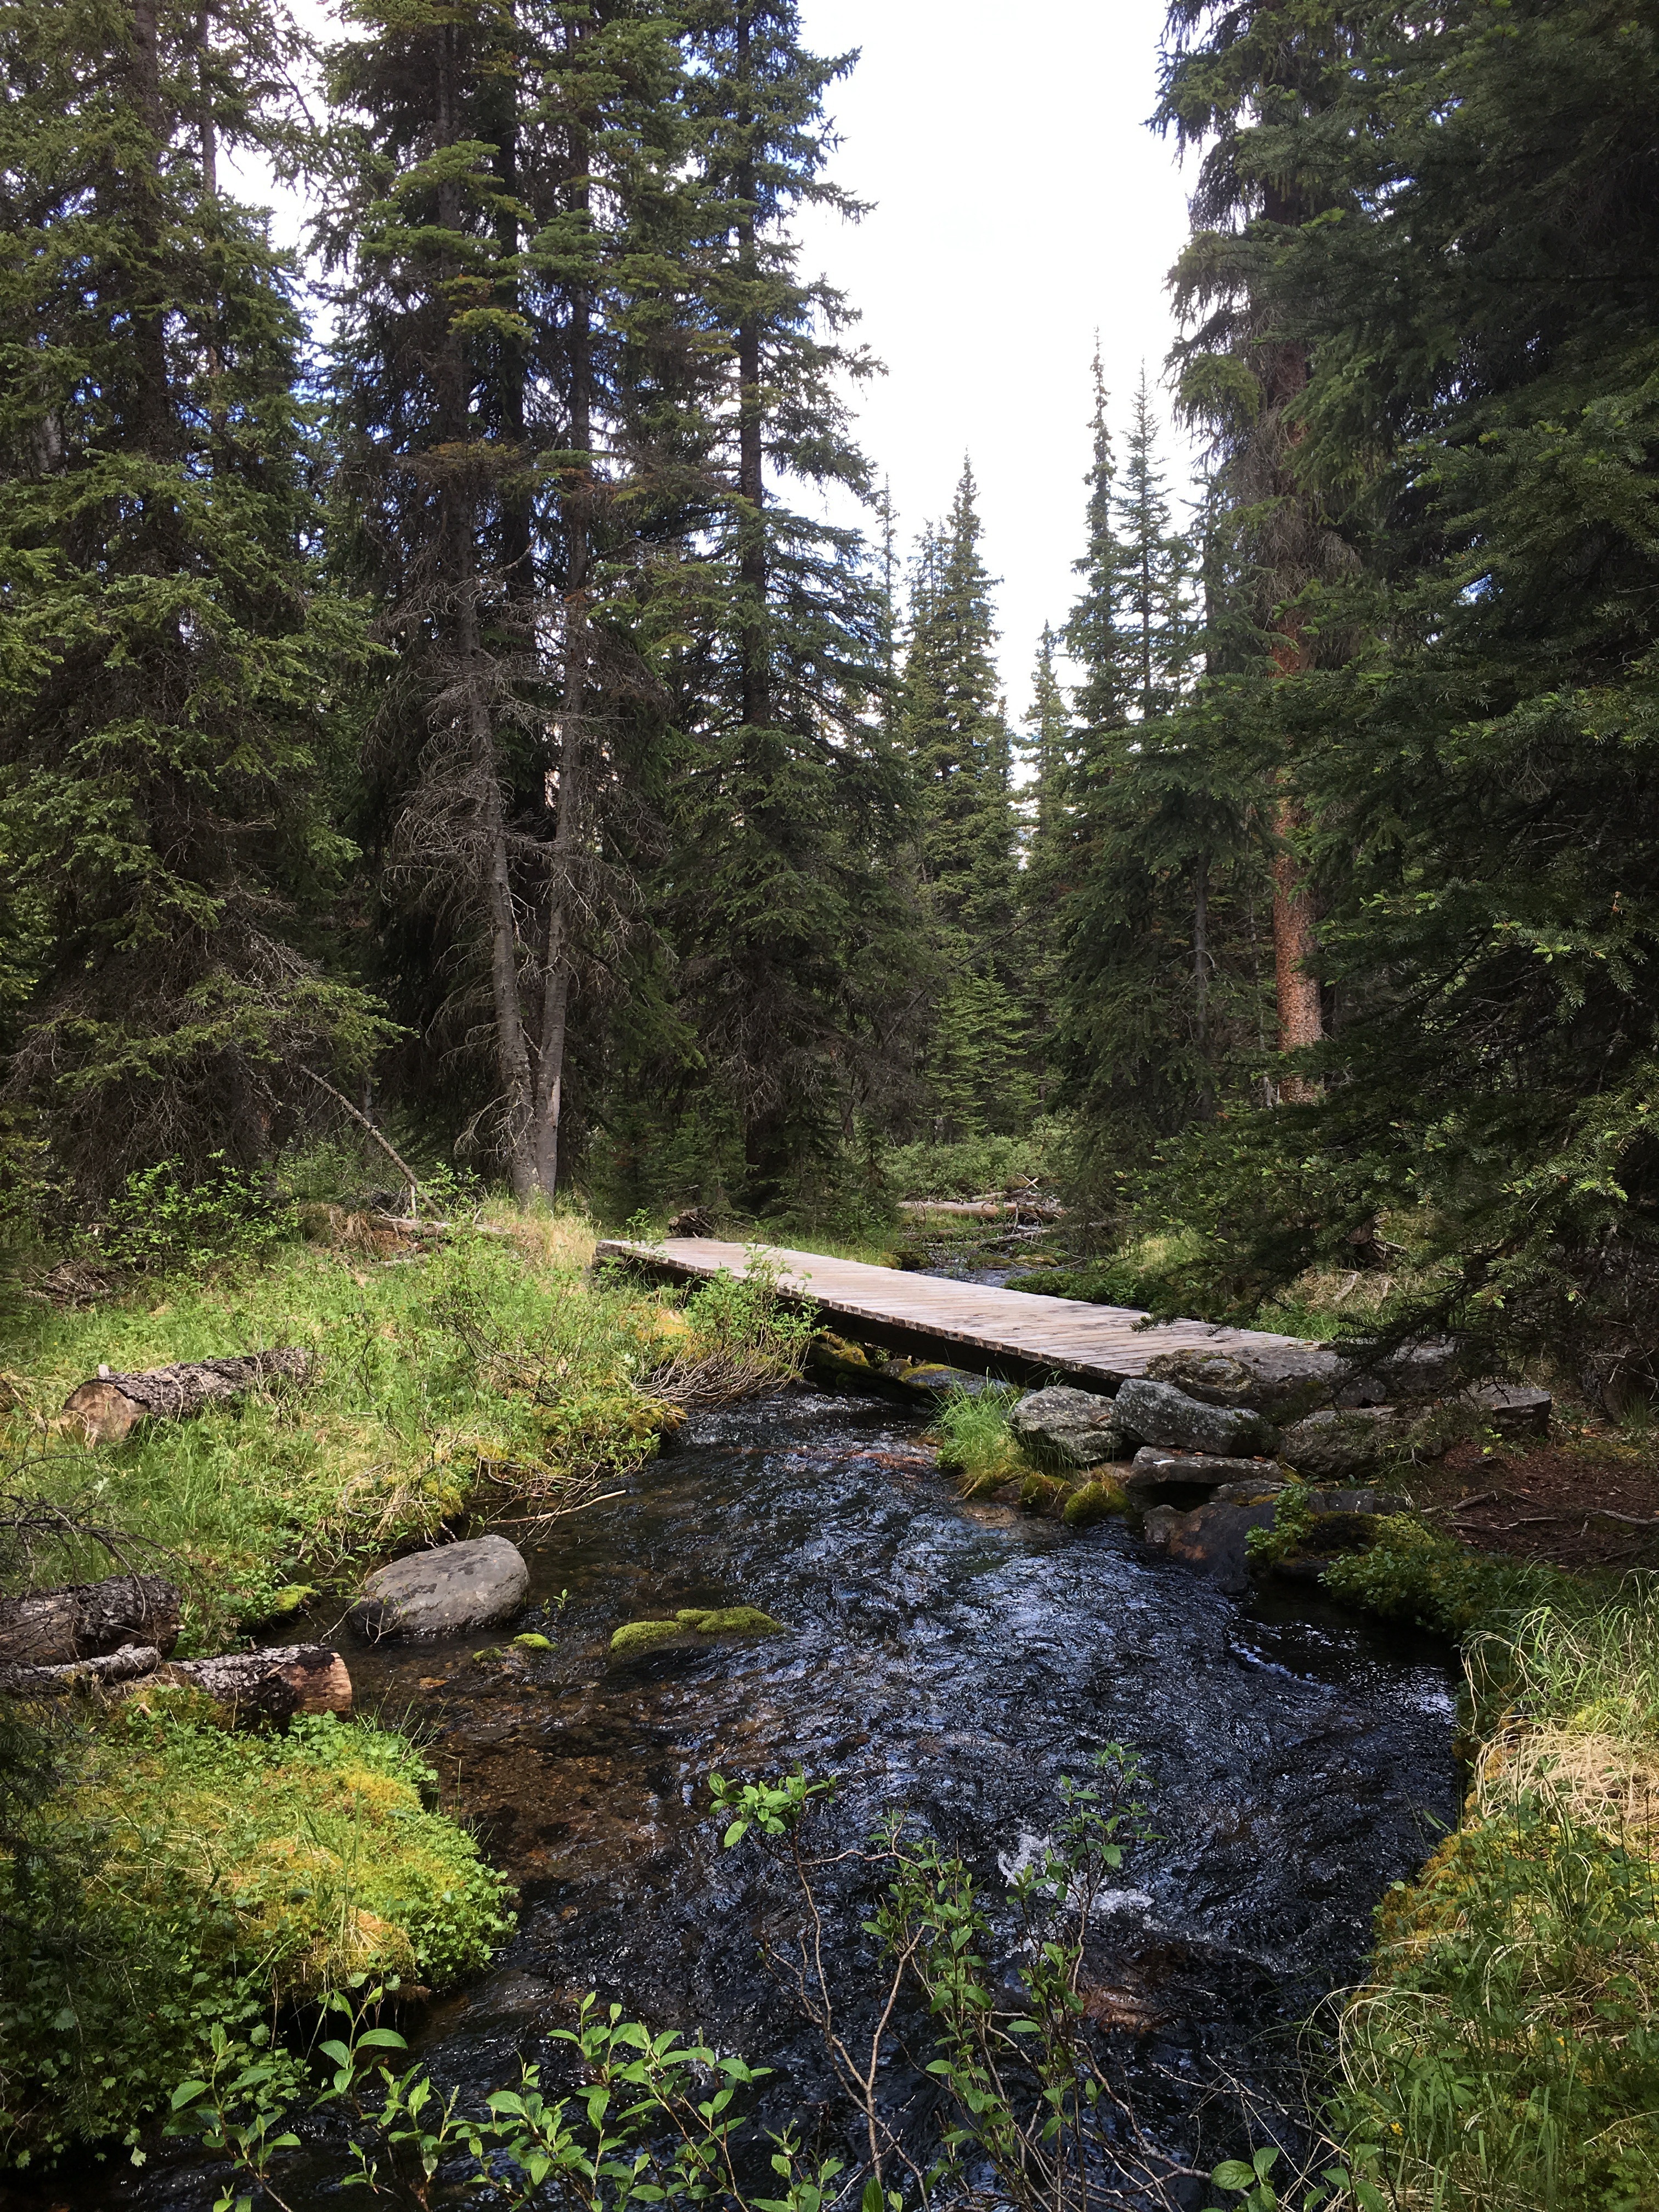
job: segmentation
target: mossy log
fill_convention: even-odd
[[[64,1695],[78,1689],[128,1680],[153,1674],[161,1662],[161,1652],[153,1646],[127,1646],[112,1654],[51,1666],[0,1666],[0,1694],[33,1697]]]
[[[0,1664],[40,1668],[100,1657],[129,1646],[154,1646],[161,1656],[171,1651],[179,1637],[181,1592],[155,1575],[126,1575],[91,1584],[70,1586],[0,1599]]]
[[[140,1420],[188,1419],[209,1406],[234,1402],[270,1381],[284,1378],[304,1382],[311,1372],[313,1354],[305,1347],[290,1347],[177,1364],[131,1374],[105,1370],[72,1391],[62,1409],[66,1419],[81,1428],[88,1443],[122,1443]]]
[[[353,1692],[349,1672],[341,1654],[329,1647],[305,1644],[163,1664],[155,1668],[142,1686],[173,1685],[199,1691],[227,1711],[232,1722],[284,1723],[295,1716],[331,1713],[344,1718],[351,1713]]]

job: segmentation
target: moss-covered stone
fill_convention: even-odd
[[[512,1640],[513,1644],[521,1650],[531,1652],[539,1652],[550,1650],[554,1648],[551,1639],[542,1634],[532,1632],[525,1632],[515,1636]]]
[[[753,1606],[738,1605],[721,1608],[682,1608],[672,1620],[647,1620],[625,1624],[612,1634],[611,1650],[619,1655],[643,1650],[669,1638],[687,1634],[707,1636],[733,1633],[757,1636],[788,1634],[787,1627]]]
[[[1069,1486],[1057,1478],[1033,1471],[1025,1476],[1021,1486],[1018,1502],[1024,1509],[1054,1517],[1061,1514],[1070,1494]]]
[[[1090,1482],[1075,1488],[1065,1501],[1060,1517],[1069,1526],[1080,1528],[1125,1511],[1127,1501],[1124,1489],[1115,1482]]]
[[[684,1632],[684,1624],[677,1620],[643,1620],[625,1624],[617,1629],[611,1638],[611,1649],[615,1654],[624,1655],[646,1649],[658,1643]]]

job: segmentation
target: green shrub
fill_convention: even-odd
[[[159,1274],[211,1260],[255,1255],[298,1234],[295,1206],[273,1193],[261,1177],[234,1168],[222,1152],[211,1155],[205,1173],[187,1182],[179,1163],[171,1160],[131,1173],[94,1237],[100,1255],[122,1268]]]
[[[48,1881],[15,1857],[0,1863],[0,2124],[12,2156],[131,2129],[197,2061],[216,2024],[234,2033],[282,2007],[314,2000],[363,1972],[439,1987],[481,1966],[507,1927],[502,1879],[483,1865],[471,1837],[427,1805],[436,1778],[406,1740],[366,1724],[300,1719],[285,1737],[249,1738],[171,1715],[161,1692],[122,1710],[80,1743],[61,1787],[28,1815],[25,1832],[57,1871]]]
[[[1555,1570],[1483,1554],[1407,1516],[1384,1517],[1372,1548],[1340,1558],[1324,1571],[1323,1584],[1332,1594],[1389,1619],[1401,1620],[1456,1638],[1474,1628],[1498,1628],[1513,1624],[1531,1607],[1571,1589],[1571,1579]]]

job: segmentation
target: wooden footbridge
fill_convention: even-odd
[[[1189,1349],[1224,1352],[1308,1352],[1302,1340],[1182,1320],[1150,1326],[1139,1310],[945,1279],[782,1248],[763,1247],[781,1292],[811,1301],[831,1324],[859,1340],[1023,1382],[1060,1376],[1111,1392],[1161,1353]],[[610,1239],[599,1244],[595,1258],[624,1262],[676,1281],[710,1278],[722,1268],[742,1278],[752,1248],[708,1238],[671,1238],[658,1245]]]

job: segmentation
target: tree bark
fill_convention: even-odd
[[[51,1665],[0,1665],[0,1694],[29,1697],[64,1695],[85,1687],[119,1683],[152,1674],[161,1662],[161,1653],[153,1645],[131,1645],[106,1656]]]
[[[106,1657],[131,1645],[154,1647],[158,1656],[171,1651],[179,1633],[180,1590],[157,1575],[126,1575],[94,1583],[33,1592],[0,1600],[0,1664],[38,1668]]]
[[[161,1665],[146,1681],[178,1685],[202,1692],[227,1709],[233,1723],[262,1722],[281,1726],[297,1715],[331,1713],[347,1717],[352,1710],[353,1691],[349,1672],[341,1654],[325,1646],[305,1644]]]
[[[745,157],[739,164],[735,182],[739,210],[736,228],[742,304],[738,319],[738,521],[739,640],[743,720],[751,728],[766,728],[771,719],[767,605],[768,567],[765,540],[761,321],[758,300],[757,180],[752,161]],[[746,131],[754,125],[750,90],[750,28],[746,11],[739,13],[737,27],[740,125]]]
[[[305,1382],[312,1372],[313,1355],[307,1348],[294,1347],[178,1364],[137,1373],[103,1372],[77,1387],[64,1402],[64,1415],[81,1426],[88,1443],[121,1443],[142,1419],[189,1419],[210,1405],[234,1403],[268,1382],[280,1377]]]
[[[588,790],[586,704],[591,660],[589,599],[592,566],[594,484],[592,465],[593,368],[592,347],[592,303],[587,286],[580,281],[572,288],[568,343],[571,379],[568,444],[577,460],[563,501],[567,554],[563,678],[555,830],[550,857],[535,1139],[535,1164],[538,1188],[550,1204],[556,1194],[570,990],[576,881]],[[586,173],[589,155],[587,133],[573,123],[568,150],[572,175],[572,211],[586,217],[591,203]],[[573,49],[579,35],[573,26],[567,36]]]
[[[1290,842],[1306,825],[1306,812],[1284,778],[1275,804],[1274,830],[1279,843],[1273,859],[1273,924],[1279,1051],[1287,1054],[1320,1042],[1323,1034],[1319,983],[1313,964],[1316,953],[1313,910],[1300,861]],[[1284,1103],[1310,1103],[1321,1095],[1318,1083],[1291,1073],[1279,1080],[1279,1097]]]

